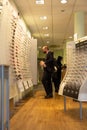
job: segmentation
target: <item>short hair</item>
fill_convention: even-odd
[[[43,46],[42,49],[46,49],[49,50],[48,46]]]

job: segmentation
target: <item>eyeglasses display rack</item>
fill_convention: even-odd
[[[80,38],[78,41],[74,42],[67,43],[67,70],[66,74],[63,80],[60,85],[59,94],[65,96],[73,98],[76,100],[78,100],[81,104],[82,101],[87,101],[87,37],[82,37],[84,38]],[[82,112],[81,110],[80,112],[81,117],[82,119]],[[81,105],[80,103],[80,107],[81,107]],[[80,111],[81,109],[83,108],[80,108]]]
[[[28,82],[31,80],[32,83],[31,67],[30,64],[30,58],[29,60],[31,53],[30,55],[31,51],[30,53],[31,44],[31,40],[27,34],[25,28],[23,28],[23,26],[21,24],[22,21],[19,18],[19,16],[15,17],[17,16],[12,15],[10,19],[10,26],[11,28],[10,35],[9,39],[10,37],[9,43],[10,41],[10,63],[14,74],[15,80],[16,78],[18,89],[19,87],[20,92],[24,92],[27,89],[31,88],[31,87]],[[33,82],[32,85],[33,87]]]
[[[5,64],[6,64],[10,65],[10,69],[9,67],[10,73],[10,87],[12,94],[10,92],[11,97],[22,95],[21,93],[25,93],[25,91],[29,91],[28,92],[32,89],[33,89],[32,75],[31,70],[31,43],[31,37],[30,33],[27,28],[23,20],[20,16],[18,11],[14,5],[7,0],[0,0],[0,6],[2,6],[1,10],[0,11],[0,40],[2,45],[0,49],[1,49],[2,57],[1,55],[0,61],[1,59],[0,63]]]

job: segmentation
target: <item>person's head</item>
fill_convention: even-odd
[[[43,46],[42,49],[43,53],[47,53],[49,50],[48,46]]]
[[[60,62],[64,59],[63,58],[62,56],[58,56],[57,61]]]

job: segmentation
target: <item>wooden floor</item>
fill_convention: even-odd
[[[87,103],[83,103],[83,118],[84,119],[80,120],[79,111],[79,102],[76,102],[71,99],[72,98],[67,98],[67,110],[68,111],[64,112],[64,101],[63,97],[58,95],[59,94],[54,94],[54,97],[50,99],[44,99],[44,97],[45,93],[43,89],[36,89],[34,93],[34,96],[29,99],[20,109],[10,120],[10,130],[87,130]]]

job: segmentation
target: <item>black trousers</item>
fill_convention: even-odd
[[[51,79],[52,73],[48,72],[49,71],[45,71],[43,72],[42,83],[43,85],[47,96],[48,95],[52,95],[52,90],[53,92],[52,87],[52,83]]]
[[[53,80],[53,81],[55,89],[55,92],[58,92],[60,83],[60,80],[56,79]]]
[[[52,75],[52,80],[54,84],[55,90],[55,92],[58,92],[60,83],[61,83],[61,75],[58,76],[57,72],[54,72]]]

